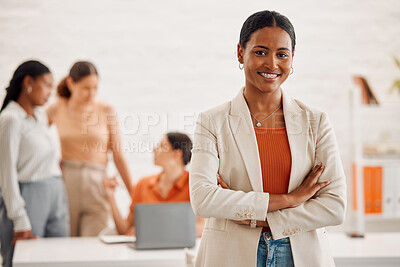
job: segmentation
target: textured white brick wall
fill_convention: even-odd
[[[361,1],[352,0],[322,1],[313,0],[299,1],[200,1],[178,0],[163,1],[97,0],[88,1],[76,0],[65,1],[43,0],[0,0],[0,88],[5,88],[13,71],[19,63],[29,58],[37,58],[48,64],[59,81],[66,73],[74,60],[85,59],[93,61],[99,69],[101,77],[99,98],[114,104],[125,123],[124,139],[127,145],[127,155],[135,181],[142,176],[158,171],[152,164],[151,144],[158,141],[162,134],[169,130],[180,129],[192,134],[195,116],[201,111],[233,98],[243,84],[243,73],[238,69],[235,51],[241,25],[248,16],[258,10],[267,9],[276,10],[289,17],[295,26],[298,42],[294,64],[295,72],[283,86],[286,91],[307,103],[327,111],[335,128],[346,171],[350,173],[350,149],[348,110],[348,91],[352,86],[352,74],[361,74],[367,77],[380,100],[399,103],[399,94],[388,95],[388,90],[394,79],[400,76],[392,60],[393,55],[400,57],[400,0],[375,1],[371,0]],[[141,123],[138,133],[135,132],[137,117]],[[154,127],[144,126],[159,121]],[[382,118],[389,123],[391,118]],[[0,99],[5,95],[2,89]]]

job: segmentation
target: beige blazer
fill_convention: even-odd
[[[262,228],[252,229],[248,226],[235,224],[231,220],[251,219],[262,220],[267,219],[274,239],[289,237],[291,244],[295,267],[334,266],[324,227],[341,224],[344,220],[346,204],[346,185],[344,173],[335,136],[326,114],[307,106],[283,93],[283,109],[292,159],[289,187],[289,192],[298,187],[315,164],[321,162],[327,166],[319,181],[332,180],[331,184],[318,192],[315,196],[300,206],[267,213],[269,194],[263,192],[261,168],[255,134],[248,107],[243,95],[243,87],[238,95],[231,101],[200,114],[196,126],[189,179],[191,203],[196,215],[207,218],[196,260],[196,266],[208,266],[212,267],[227,266],[249,267],[256,266],[257,248]],[[217,186],[216,176],[218,172],[232,190],[223,189]]]

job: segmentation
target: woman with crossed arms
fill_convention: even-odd
[[[287,95],[280,87],[293,71],[292,65],[295,49],[295,34],[293,26],[285,16],[273,11],[261,11],[250,16],[243,24],[237,49],[239,68],[244,70],[245,86],[233,100],[200,114],[197,122],[189,181],[192,206],[196,215],[207,218],[196,260],[196,266],[258,266],[304,266],[308,267],[335,266],[329,250],[324,227],[341,224],[344,220],[346,203],[345,177],[335,136],[326,114]]]

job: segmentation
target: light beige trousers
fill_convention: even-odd
[[[103,186],[103,180],[106,176],[106,170],[105,166],[96,164],[77,161],[62,161],[62,171],[68,198],[70,217],[70,230],[71,236],[97,236],[100,232],[102,230],[107,227],[111,213],[109,204],[107,200]]]

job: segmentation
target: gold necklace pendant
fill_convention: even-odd
[[[257,127],[261,127],[261,123],[263,122],[272,116],[282,105],[282,102],[272,113],[262,120],[260,122],[250,111],[250,114],[254,119],[255,120],[257,121],[256,125]]]

